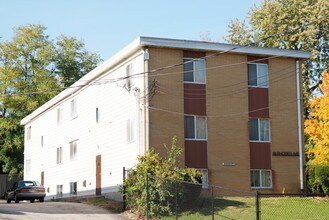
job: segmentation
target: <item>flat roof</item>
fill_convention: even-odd
[[[132,55],[132,54],[145,47],[152,47],[173,48],[191,50],[222,52],[237,53],[266,56],[276,56],[300,59],[306,59],[310,57],[312,53],[305,51],[271,48],[246,46],[211,42],[189,40],[173,39],[166,38],[144,37],[143,36],[136,39],[113,56],[88,73],[68,88],[64,90],[21,120],[21,125],[25,125],[31,121],[36,117],[51,108],[58,103],[73,94],[98,77],[106,73],[112,68]]]

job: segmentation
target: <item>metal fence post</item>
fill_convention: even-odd
[[[212,216],[212,220],[214,220],[214,197],[213,190],[213,186],[211,186],[211,202]]]
[[[149,174],[146,174],[146,218],[149,219]]]
[[[175,181],[175,208],[176,216],[176,220],[178,220],[178,193],[177,190],[178,192],[177,187],[177,181]]]
[[[125,171],[125,167],[123,167],[123,185],[122,189],[123,195],[123,208],[124,212],[126,209],[126,198],[125,183],[126,176]]]
[[[259,204],[259,193],[260,192],[256,191],[256,220],[260,220],[260,210],[259,207],[260,209]]]

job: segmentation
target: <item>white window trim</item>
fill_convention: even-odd
[[[136,123],[135,125],[135,120],[134,118],[130,118],[126,120],[127,137],[126,137],[128,145],[129,144],[135,142],[136,135],[135,130]],[[128,121],[129,123],[129,132],[128,129]],[[132,138],[128,139],[128,137],[131,137],[132,135]]]
[[[56,196],[61,197],[63,196],[63,186],[61,183],[60,185],[56,185]],[[61,190],[62,191],[59,191],[59,187]]]
[[[78,149],[78,139],[73,141],[72,141],[68,144],[70,144],[70,161],[74,161],[77,160],[78,151],[77,147]],[[74,145],[76,149],[75,155],[74,153],[73,155],[74,151]]]
[[[259,187],[251,186],[252,189],[272,189],[273,187],[273,183],[272,170],[268,169],[252,169],[249,171],[270,171],[271,181],[270,180],[271,185],[269,186],[261,186]],[[262,172],[260,172],[260,181],[262,178]],[[250,177],[251,179],[251,176]]]
[[[60,107],[58,108],[57,109],[57,126],[59,126],[63,124],[63,109],[64,108]]]
[[[195,137],[197,136],[196,133],[197,131],[196,118],[199,117],[205,118],[206,122],[206,137],[205,139],[197,138],[185,138],[185,140],[192,140],[207,141],[208,139],[208,125],[207,118],[206,116],[202,116],[190,115],[186,114],[183,116],[190,116],[194,117],[194,127]],[[185,137],[185,134],[184,135]]]
[[[204,174],[203,171],[205,171],[205,173],[206,183],[202,183],[204,182],[200,183],[202,184],[202,188],[204,189],[208,189],[209,187],[209,174],[208,169],[196,169],[202,172],[202,174]],[[203,181],[204,177],[203,179],[204,175],[202,178]]]
[[[268,64],[260,63],[258,63],[248,62],[247,65],[251,64],[255,64],[257,67],[257,74],[256,72],[257,76],[256,78],[257,80],[257,86],[251,85],[250,86],[248,82],[248,87],[257,88],[269,88],[269,73]],[[259,74],[258,67],[259,65],[263,65],[267,66],[267,86],[264,86],[258,85],[258,72]],[[248,80],[249,82],[249,79]]]
[[[63,162],[63,148],[61,147],[57,147],[56,150],[56,165],[61,165]],[[59,158],[60,156],[60,160],[59,162]],[[59,153],[60,151],[60,155]]]
[[[183,60],[187,60],[191,61],[192,59],[193,67],[193,82],[187,81],[184,80],[184,83],[195,84],[207,84],[207,79],[206,75],[207,76],[206,72],[207,68],[206,69],[207,64],[205,59],[201,58],[183,58]],[[193,62],[198,60],[203,60],[205,64],[205,82],[196,82],[195,76],[196,78],[195,69],[195,62]],[[185,65],[185,62],[184,63]]]
[[[45,147],[44,146],[44,137],[45,136],[41,135],[41,141],[40,139],[41,143],[40,146],[41,144],[41,148]]]
[[[96,124],[99,124],[101,120],[100,109],[101,108],[97,107],[95,109],[95,120]]]
[[[27,175],[30,175],[31,173],[31,159],[27,159],[25,163],[26,169],[25,171]]]
[[[31,136],[32,132],[31,134],[32,130],[31,132],[31,126],[28,126],[26,130],[26,137],[27,141],[31,140]]]
[[[264,118],[250,118],[253,119],[257,119],[258,121],[258,140],[249,140],[249,142],[266,143],[270,143],[271,141],[271,124],[270,119]],[[260,138],[260,120],[268,120],[269,124],[269,140],[267,141],[261,141]]]
[[[77,98],[73,98],[72,100],[71,98],[70,105],[70,114],[71,120],[72,120],[78,117],[78,109],[77,102]],[[71,108],[74,107],[75,112],[73,112],[73,108]],[[74,105],[72,106],[72,103],[74,103]]]

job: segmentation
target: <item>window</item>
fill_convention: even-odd
[[[269,142],[270,140],[270,124],[268,119],[250,119],[249,123],[250,141]]]
[[[56,191],[57,196],[60,197],[63,195],[63,185],[57,185],[56,188],[57,188]]]
[[[28,126],[26,132],[27,140],[30,140],[31,138],[31,126]]]
[[[132,83],[131,84],[132,79],[131,81],[132,72],[133,68],[132,70],[132,64],[130,64],[126,66],[126,80],[125,87],[129,93],[131,89],[131,85]]]
[[[62,147],[58,147],[60,148],[57,148],[57,164],[61,164],[62,162]]]
[[[71,118],[73,118],[77,117],[77,103],[76,99],[72,99],[70,103],[71,109]]]
[[[70,160],[75,160],[77,156],[77,141],[74,141],[70,143]]]
[[[271,170],[251,170],[251,187],[254,188],[271,188],[272,186],[272,179]]]
[[[27,159],[26,162],[25,166],[26,164],[26,173],[28,176],[31,172],[31,159]]]
[[[45,137],[41,136],[41,147],[45,146],[44,145],[44,138]]]
[[[185,138],[188,139],[199,139],[203,140],[207,139],[207,122],[206,117],[192,116],[186,116],[184,117],[185,125]]]
[[[128,119],[127,122],[127,141],[128,143],[133,142],[135,137],[133,136],[135,136],[134,133],[134,119]]]
[[[98,108],[96,108],[96,123],[99,123],[100,121],[100,109]]]
[[[266,64],[261,64],[251,63],[253,64],[248,64],[248,84],[249,86],[262,87],[268,87],[268,65]]]
[[[208,183],[209,185],[208,180],[208,170],[206,169],[198,169],[202,174],[202,188],[208,188]]]
[[[62,108],[58,108],[57,111],[57,125],[58,125],[62,124],[63,120],[63,112]]]
[[[76,195],[77,193],[77,182],[70,182],[70,194],[72,194]]]
[[[183,60],[184,64],[184,82],[205,83],[206,83],[206,63],[204,59],[185,59]]]

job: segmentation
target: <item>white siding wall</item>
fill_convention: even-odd
[[[144,126],[143,122],[138,121],[137,113],[141,113],[140,119],[144,118],[142,110],[142,99],[138,110],[137,99],[135,95],[134,88],[140,88],[141,95],[144,89],[143,80],[143,74],[132,78],[132,84],[130,94],[124,87],[124,81],[112,82],[108,81],[126,76],[126,65],[132,63],[133,67],[133,74],[144,72],[143,59],[143,54],[137,54],[131,59],[126,61],[113,70],[103,78],[99,78],[95,84],[87,87],[63,101],[25,125],[25,128],[31,126],[31,140],[27,140],[25,135],[25,153],[24,151],[25,162],[31,159],[31,166],[30,173],[24,172],[24,178],[41,181],[41,172],[44,171],[44,187],[49,189],[48,197],[56,196],[56,185],[63,185],[63,196],[69,195],[70,189],[69,182],[77,182],[77,187],[78,195],[89,194],[95,194],[96,182],[96,155],[102,155],[102,169],[101,173],[102,185],[102,193],[117,191],[118,185],[122,183],[122,170],[123,166],[129,168],[135,165],[137,156],[142,147],[138,145],[138,128]],[[135,139],[132,143],[127,143],[127,120],[131,118],[135,120]],[[70,161],[70,142],[77,139],[77,156],[76,160]],[[71,118],[70,114],[71,108],[70,103],[72,99],[77,99],[77,117]],[[63,147],[62,164],[57,165],[56,160],[56,152],[58,147]],[[63,117],[62,124],[57,124],[57,108],[62,108]],[[96,108],[98,108],[100,113],[100,121],[96,124]],[[41,147],[41,136],[43,136],[44,147]],[[143,129],[141,129],[140,136],[143,137]],[[86,187],[82,186],[84,181],[86,181]]]

